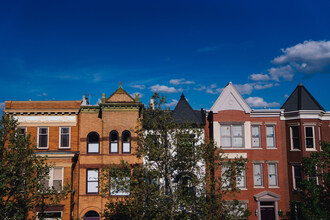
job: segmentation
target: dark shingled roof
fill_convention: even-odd
[[[187,101],[182,93],[181,97],[175,108],[172,113],[173,113],[173,117],[176,123],[181,123],[188,122],[201,125],[205,124],[204,113],[200,110],[193,110],[192,108]]]
[[[285,110],[285,112],[291,111],[304,110],[321,110],[325,111],[324,109],[315,99],[307,90],[304,86],[300,83],[286,101],[281,108]]]

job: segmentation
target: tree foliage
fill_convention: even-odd
[[[64,190],[60,192],[53,188],[46,188],[42,182],[42,181],[48,177],[52,164],[47,164],[46,162],[47,158],[38,156],[35,152],[35,147],[31,142],[30,135],[22,134],[20,130],[17,126],[17,122],[12,118],[3,115],[0,121],[0,208],[1,216],[7,219],[27,219],[29,211],[34,210],[35,207],[40,207],[41,212],[50,206],[56,204],[61,200],[65,198],[68,192],[69,188],[68,186],[64,187]]]
[[[305,178],[299,182],[297,187],[297,191],[295,192],[296,200],[291,201],[291,205],[292,209],[289,214],[289,218],[292,219],[325,220],[330,218],[329,206],[330,202],[330,196],[329,192],[330,180],[329,171],[330,167],[330,143],[323,142],[321,146],[323,151],[311,153],[310,157],[304,157],[302,161],[302,168]]]
[[[244,160],[226,160],[223,154],[218,154],[215,146],[211,143],[207,145],[204,142],[204,125],[195,124],[188,121],[181,123],[176,122],[171,111],[163,106],[167,100],[156,93],[153,97],[154,105],[147,106],[136,130],[137,137],[137,148],[136,156],[143,159],[143,163],[132,165],[124,161],[119,165],[112,165],[103,170],[101,176],[101,191],[105,197],[110,198],[103,215],[107,219],[216,219],[220,216],[224,218],[230,215],[229,206],[233,204],[223,202],[225,191],[237,192],[235,184],[236,168],[244,166]],[[225,161],[234,169],[229,169],[226,175],[231,181],[230,189],[221,189],[221,180],[218,176],[218,170]],[[115,197],[111,195],[129,189],[129,195],[122,197]],[[211,166],[214,171],[209,171]],[[211,213],[210,209],[216,213]]]

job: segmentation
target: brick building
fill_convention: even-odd
[[[13,116],[18,120],[22,132],[30,133],[33,142],[37,147],[37,154],[48,156],[49,162],[54,162],[55,166],[50,172],[50,177],[46,184],[59,188],[69,183],[72,187],[72,192],[66,200],[62,201],[60,205],[49,208],[46,212],[51,216],[66,219],[74,219],[81,216],[85,219],[99,219],[98,213],[102,212],[107,199],[100,196],[98,191],[99,179],[99,172],[103,165],[118,164],[122,158],[132,164],[141,162],[132,154],[136,146],[135,140],[136,136],[134,132],[140,118],[143,105],[139,101],[138,96],[134,99],[120,86],[112,95],[107,98],[102,93],[102,102],[96,105],[89,105],[86,100],[80,101],[6,101],[4,113]],[[114,198],[124,196],[125,192],[122,194],[118,193],[110,197]],[[38,212],[38,208],[36,208],[36,215]]]
[[[208,126],[210,133],[210,137],[214,139],[215,143],[222,148],[228,158],[242,157],[248,159],[244,172],[240,174],[241,179],[236,184],[241,190],[236,199],[253,212],[249,219],[278,219],[278,211],[287,211],[289,208],[289,198],[287,176],[287,164],[284,125],[281,121],[281,115],[284,110],[252,110],[235,88],[231,82],[224,89],[212,107],[208,117],[210,122]]]
[[[290,200],[294,200],[294,193],[298,187],[299,180],[303,178],[316,178],[317,183],[319,180],[315,177],[304,177],[301,168],[302,158],[309,156],[313,152],[317,152],[321,151],[321,141],[330,142],[330,112],[325,111],[324,109],[308,91],[302,84],[299,84],[281,108],[284,112],[281,118],[285,123],[286,140],[288,164],[288,177]]]

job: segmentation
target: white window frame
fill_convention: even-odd
[[[245,167],[244,167],[241,172],[240,175],[239,174],[237,171],[236,169],[236,186],[241,189],[246,189],[246,172]],[[239,176],[241,177],[241,180],[239,181],[243,181],[243,186],[237,186],[237,181],[238,183],[237,179],[237,176]]]
[[[276,126],[273,124],[266,124],[266,148],[269,149],[274,149],[278,148],[276,146]],[[271,137],[269,136],[267,136],[267,127],[272,127],[273,129],[273,135],[272,139],[273,137],[273,142],[274,146],[269,146],[268,139],[269,138]]]
[[[44,211],[44,213],[61,213],[61,217],[59,218],[44,218],[44,220],[56,220],[63,219],[63,212],[61,211]],[[37,212],[36,219],[37,220],[39,220],[38,216],[40,212]]]
[[[49,127],[38,127],[37,142],[37,148],[40,149],[49,149],[49,135],[50,131],[49,133]],[[40,145],[39,140],[39,138],[40,134],[39,136],[40,130],[41,129],[43,128],[46,128],[47,130],[47,147],[39,147],[39,143]]]
[[[261,126],[256,124],[252,124],[251,127],[251,142],[252,148],[256,149],[261,148],[262,148],[261,141]],[[258,136],[253,136],[253,127],[257,127],[258,129]],[[253,141],[254,138],[258,138],[259,140],[259,146],[254,146]]]
[[[253,163],[253,182],[254,188],[262,187],[263,189],[264,185],[263,170],[263,163],[258,162],[254,162],[256,163]],[[260,166],[260,173],[261,181],[261,185],[256,185],[256,182],[254,180],[255,176],[259,176],[260,175],[255,175],[255,169],[254,167],[256,166]]]
[[[278,181],[278,163],[273,162],[269,162],[268,164],[267,162],[268,168],[268,185],[270,188],[273,187],[277,187],[279,186]],[[270,165],[274,165],[275,167],[275,175],[274,173],[276,181],[275,185],[271,185],[270,182],[270,172],[269,174],[270,169]]]
[[[70,149],[71,147],[71,127],[59,127],[59,148],[62,149]],[[62,131],[61,133],[62,128],[68,128],[69,130],[69,146],[67,147],[61,147],[61,141]]]
[[[304,131],[305,147],[306,151],[314,151],[316,150],[315,139],[315,126],[309,125],[305,125],[304,127]],[[312,128],[313,140],[313,148],[307,148],[307,139],[306,132],[307,134],[306,129],[307,128],[308,128],[308,127]],[[310,138],[312,137],[307,137]]]
[[[100,174],[99,169],[87,169],[86,172],[86,194],[98,194],[99,192],[99,176]],[[88,183],[90,182],[97,182],[97,192],[90,192],[89,189]],[[95,180],[89,180],[88,171],[97,171],[98,176],[97,177],[97,181]]]
[[[306,178],[310,181],[312,179],[316,179],[316,185],[319,185],[318,175],[317,174],[318,170],[317,172],[317,168],[315,165],[315,177],[306,176],[308,177]]]
[[[291,150],[294,151],[300,151],[301,149],[301,142],[300,138],[299,131],[300,126],[298,125],[294,125],[290,126],[290,142]],[[297,148],[294,148],[293,133],[293,127],[297,127],[298,131],[298,136],[299,146],[298,150]]]
[[[245,148],[245,144],[244,127],[244,123],[220,123],[220,139],[221,137],[220,145],[222,148],[231,149],[238,149]],[[233,126],[240,126],[242,129],[242,135],[240,136],[233,136]],[[221,130],[223,126],[229,126],[230,128],[230,136],[226,136],[222,135]],[[238,137],[242,138],[242,146],[233,146],[233,141],[234,137]],[[223,137],[230,137],[230,146],[222,146],[222,143]]]
[[[49,184],[49,188],[53,187],[54,185],[54,169],[61,169],[61,179],[62,183],[61,186],[61,190],[63,190],[63,184],[64,186],[63,181],[64,181],[63,178],[64,175],[63,174],[64,170],[63,167],[52,167],[54,168],[50,168],[49,174],[48,176]]]
[[[24,133],[26,136],[27,132],[27,128],[25,127],[18,127],[18,129],[23,130],[24,128]],[[18,133],[21,135],[24,135],[20,133]]]
[[[293,186],[293,190],[297,190],[298,189],[297,186],[296,180],[295,175],[296,177],[294,167],[297,166],[298,166],[300,167],[301,177],[302,180],[302,169],[301,165],[297,164],[293,164],[292,167],[292,174]]]

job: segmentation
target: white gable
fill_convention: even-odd
[[[211,109],[214,113],[225,110],[238,110],[243,111],[246,113],[250,113],[251,109],[231,82],[224,88],[224,89],[214,104]]]

